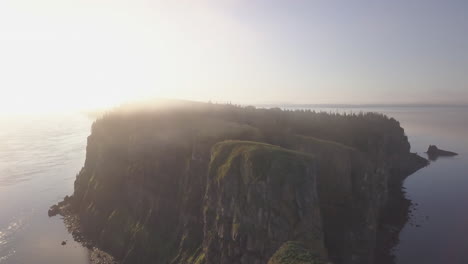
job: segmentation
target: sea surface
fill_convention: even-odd
[[[92,121],[83,115],[76,114],[68,115],[28,116],[0,116],[0,264],[83,264],[89,262],[88,250],[75,242],[66,229],[60,216],[49,218],[47,212],[49,207],[73,192],[73,184],[77,173],[84,164],[86,141]],[[61,246],[62,241],[66,241],[67,245]]]
[[[86,143],[92,121],[86,116],[79,114],[20,116],[4,116],[0,115],[0,264],[82,264],[89,263],[89,252],[73,239],[66,229],[60,217],[49,218],[47,214],[48,208],[73,192],[73,185],[76,175],[84,163]],[[342,107],[310,107],[318,111],[337,112],[354,112],[367,111],[384,113],[399,120],[409,138],[413,151],[426,158],[424,153],[430,144],[434,144],[443,149],[458,152],[459,156],[447,158],[440,158],[411,176],[404,183],[407,198],[412,200],[414,207],[413,215],[401,233],[399,245],[395,248],[396,264],[412,264],[417,263],[434,264],[438,263],[468,264],[468,158],[468,107],[362,107],[358,108]],[[66,245],[62,246],[62,241],[66,241]]]

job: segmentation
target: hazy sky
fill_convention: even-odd
[[[0,0],[0,111],[43,111],[105,106],[123,101],[143,98],[148,96],[247,103],[285,102],[290,103],[468,103],[468,1],[430,0],[355,1],[233,0],[228,1],[86,0]]]

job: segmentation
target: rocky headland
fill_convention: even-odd
[[[74,193],[49,211],[50,216],[59,213],[76,219],[73,230],[77,236],[111,255],[122,263],[253,264],[376,263],[404,223],[401,219],[388,221],[393,212],[404,216],[408,209],[402,202],[401,184],[406,176],[427,165],[427,160],[411,153],[407,137],[397,121],[380,114],[368,113],[345,115],[299,110],[295,111],[188,102],[173,102],[170,106],[160,107],[155,104],[137,107],[126,106],[113,110],[94,122],[87,146],[86,161],[75,181]]]

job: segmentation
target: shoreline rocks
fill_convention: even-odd
[[[51,217],[59,215],[63,217],[64,224],[70,234],[72,234],[74,240],[89,250],[89,264],[119,264],[112,255],[97,247],[95,242],[87,239],[81,227],[79,217],[74,211],[72,207],[72,197],[66,196],[64,200],[55,205],[52,205],[49,211],[49,217]],[[62,246],[66,246],[68,241],[64,240],[65,241],[60,242]]]

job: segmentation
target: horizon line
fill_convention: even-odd
[[[468,107],[468,103],[458,103],[454,104],[446,103],[442,104],[434,103],[394,103],[396,104],[388,103],[375,103],[371,104],[367,103],[362,104],[342,103],[262,103],[258,104],[251,104],[257,106],[272,106],[295,107],[309,107],[313,106],[320,107],[336,107],[340,108],[363,107]]]

